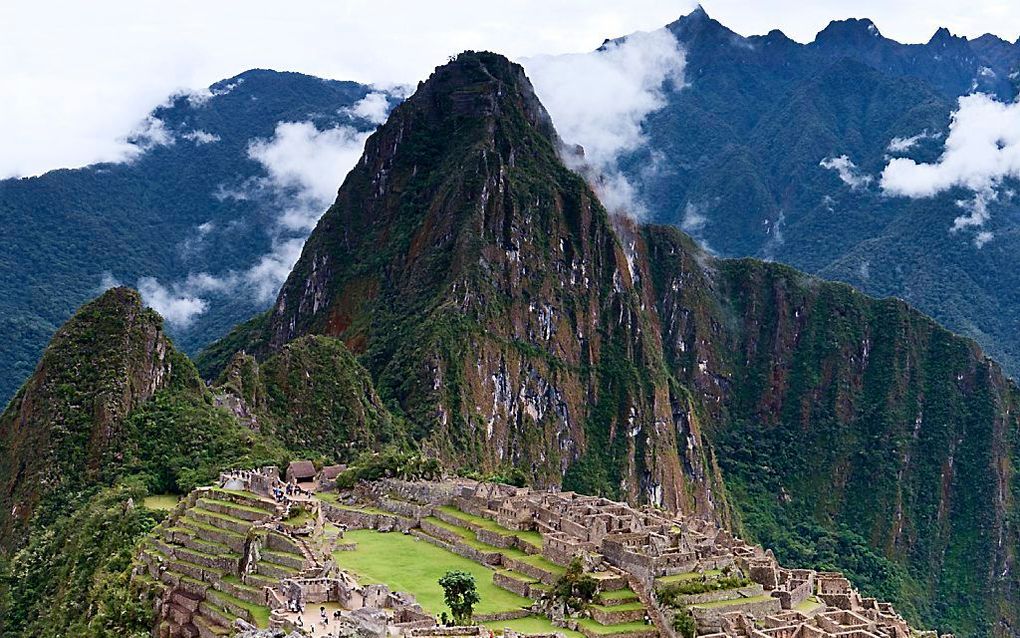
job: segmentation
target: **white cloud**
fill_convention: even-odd
[[[955,187],[962,187],[975,192],[986,192],[992,190],[1006,177],[1020,177],[1020,102],[1004,103],[984,94],[961,96],[958,109],[953,115],[943,152],[936,163],[920,164],[909,158],[898,158],[891,160],[884,170],[881,179],[882,188],[889,194],[916,198],[929,197]]]
[[[609,210],[640,215],[643,206],[636,199],[633,187],[619,173],[616,162],[621,154],[639,149],[646,141],[640,125],[648,114],[664,106],[664,87],[668,81],[680,87],[683,83],[684,55],[672,34],[663,28],[652,32],[639,32],[619,41],[609,42],[595,52],[554,56],[539,56],[523,60],[523,64],[562,139],[569,145],[580,144],[584,150],[583,162],[570,155],[566,158],[576,168],[591,168],[599,176],[593,184]]]
[[[145,304],[163,316],[166,321],[175,326],[185,328],[191,324],[197,316],[205,312],[209,306],[207,302],[188,293],[169,289],[160,284],[154,277],[143,277],[138,280],[137,288]]]
[[[895,137],[888,143],[887,150],[890,153],[903,153],[915,147],[918,142],[924,139],[936,139],[941,135],[937,133],[931,134],[926,129],[920,133],[907,137]]]
[[[220,141],[220,136],[197,128],[196,130],[185,133],[182,136],[183,138],[193,142],[197,145],[201,145]]]
[[[373,124],[379,125],[386,121],[390,108],[387,92],[374,91],[355,103],[351,108],[342,109],[343,112],[355,117],[363,119]]]
[[[122,283],[118,280],[108,271],[102,273],[101,282],[98,289],[98,293],[100,294],[113,288],[122,286]]]
[[[967,213],[956,218],[951,229],[953,232],[969,228],[981,228],[990,218],[989,205],[998,199],[998,189],[1004,179],[1011,178],[1020,179],[1020,102],[1005,103],[985,94],[973,94],[959,98],[959,109],[953,114],[942,154],[936,162],[922,164],[908,158],[895,158],[888,163],[881,176],[881,185],[886,194],[916,198],[927,198],[954,188],[962,188],[974,192],[973,198],[956,202]],[[990,237],[982,241],[974,240],[978,247],[989,241]]]
[[[311,122],[282,122],[278,124],[271,140],[255,140],[249,145],[248,152],[249,157],[261,163],[268,170],[270,184],[277,189],[295,191],[299,197],[318,208],[323,208],[335,198],[339,186],[347,172],[353,167],[361,155],[369,132],[361,132],[351,127],[341,126],[321,131]]]
[[[706,216],[702,212],[700,207],[688,202],[685,207],[684,215],[679,226],[686,232],[693,235],[698,233],[703,230],[708,221]]]
[[[219,199],[231,198],[257,201],[275,211],[276,220],[269,231],[272,240],[271,249],[246,269],[215,274],[207,272],[192,273],[182,281],[165,286],[150,277],[139,279],[139,290],[152,301],[147,303],[161,312],[174,325],[184,329],[209,306],[210,298],[217,295],[244,295],[261,305],[273,299],[299,257],[306,238],[335,197],[341,183],[360,157],[369,132],[343,126],[320,131],[312,122],[279,122],[271,139],[255,139],[249,145],[247,155],[262,164],[268,177],[251,179],[236,187],[221,186],[212,194]],[[196,227],[197,236],[184,242],[182,249],[185,253],[196,250],[203,238],[216,229],[213,223],[207,222]]]
[[[0,84],[8,89],[0,103],[0,177],[34,175],[59,167],[76,167],[100,161],[120,161],[130,149],[123,142],[135,124],[170,94],[183,91],[197,107],[209,91],[200,88],[252,68],[293,70],[321,77],[369,83],[415,85],[449,57],[467,49],[498,51],[512,57],[595,49],[606,37],[660,27],[693,8],[693,0],[632,0],[624,4],[616,0],[513,0],[509,3],[466,3],[461,0],[379,2],[375,0],[305,0],[297,6],[270,0],[222,1],[178,0],[168,12],[164,4],[147,0],[106,0],[97,3],[66,0],[0,3],[0,25],[5,25],[0,42]]]
[[[836,171],[841,181],[842,181],[853,190],[857,190],[867,187],[873,180],[872,176],[862,173],[858,167],[852,162],[846,154],[836,157],[824,158],[819,164],[822,168]]]
[[[976,234],[974,238],[974,243],[977,248],[982,248],[983,246],[994,238],[994,234],[989,231],[981,231]]]

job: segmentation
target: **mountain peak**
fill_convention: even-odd
[[[848,18],[848,19],[831,21],[825,28],[817,34],[813,44],[825,46],[836,46],[859,45],[878,40],[883,37],[875,24],[869,19]]]
[[[426,81],[419,83],[418,92],[407,101],[428,108],[437,107],[440,114],[474,118],[489,118],[504,115],[507,109],[520,108],[530,123],[540,130],[550,141],[556,138],[550,117],[537,98],[533,88],[522,67],[499,54],[485,51],[465,51],[453,58],[446,64],[438,67]]]
[[[688,42],[703,36],[721,36],[743,39],[743,37],[737,34],[716,20],[710,17],[700,4],[696,9],[690,13],[681,17],[666,27],[680,42]]]
[[[944,48],[953,45],[967,42],[967,38],[962,36],[957,36],[953,34],[945,27],[940,27],[933,35],[927,44],[930,46],[935,46]]]

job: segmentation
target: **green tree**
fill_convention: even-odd
[[[564,574],[557,580],[553,587],[552,592],[555,601],[563,605],[563,614],[568,614],[571,610],[580,611],[587,607],[595,598],[598,593],[598,583],[592,576],[584,571],[583,563],[580,557],[574,557]]]
[[[673,620],[673,627],[677,634],[683,638],[695,638],[697,631],[696,621],[687,608],[677,609]]]
[[[444,592],[444,600],[452,613],[454,624],[463,625],[470,622],[473,612],[474,605],[480,601],[474,578],[471,574],[461,571],[449,571],[438,581]]]

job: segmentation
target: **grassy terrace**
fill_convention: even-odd
[[[645,606],[639,601],[632,602],[629,602],[618,605],[609,606],[596,604],[591,606],[603,611],[621,611],[644,610]]]
[[[592,619],[588,618],[583,618],[578,621],[579,625],[597,634],[613,634],[645,631],[650,630],[654,630],[654,626],[640,621],[610,625],[603,625]]]
[[[762,595],[758,596],[743,598],[745,597],[695,604],[689,606],[704,609],[725,607],[743,604],[763,602],[774,599],[768,595]]]
[[[628,588],[611,591],[604,591],[600,593],[600,598],[603,600],[613,600],[637,598],[637,596],[635,592]]]
[[[814,596],[810,596],[795,606],[794,610],[805,613],[809,613],[820,606],[824,606],[824,603]]]
[[[568,638],[583,638],[583,634],[566,628],[557,627],[546,617],[536,615],[514,620],[504,621],[493,621],[482,624],[491,629],[497,634],[501,634],[503,629],[506,628],[525,634],[545,634],[555,632],[563,633]]]
[[[158,494],[147,496],[143,499],[143,505],[148,508],[154,510],[161,510],[168,511],[173,509],[180,500],[180,496],[172,494]]]
[[[489,519],[464,512],[452,506],[442,506],[437,509],[466,522],[490,531],[505,535],[515,536],[521,540],[537,548],[543,547],[543,540],[541,534],[535,531],[517,531],[508,529]]]
[[[265,517],[269,512],[265,509],[225,500],[204,497],[197,500],[200,507],[204,502],[228,507],[240,511],[245,511],[253,514],[257,514]]]
[[[528,554],[515,548],[501,548],[489,545],[478,540],[475,535],[470,529],[450,524],[434,517],[429,517],[427,520],[445,529],[456,533],[469,546],[482,551],[498,552],[507,557],[519,560],[557,575],[565,573],[565,567],[555,564],[539,554]],[[467,521],[467,515],[453,508],[440,508],[461,520]],[[535,532],[514,532],[501,527],[489,521],[502,534],[538,534]],[[477,517],[471,517],[475,519],[484,520]]]
[[[666,585],[700,579],[704,576],[710,579],[720,577],[722,574],[721,570],[714,569],[703,572],[691,572],[662,577],[656,579],[656,584],[661,585]]]
[[[474,575],[480,597],[476,613],[491,613],[516,609],[530,605],[531,601],[498,587],[492,583],[493,571],[477,563],[409,535],[377,532],[373,530],[356,530],[345,533],[345,539],[358,543],[355,551],[339,551],[333,554],[338,565],[355,573],[363,584],[382,583],[397,591],[405,591],[414,595],[425,610],[433,614],[448,610],[443,600],[443,592],[437,580],[450,570],[461,570]]]
[[[284,522],[295,527],[301,527],[312,520],[312,516],[308,511],[301,509],[295,514],[288,518]]]
[[[216,591],[214,595],[219,597],[249,611],[254,619],[256,624],[260,628],[269,628],[270,611],[267,607],[244,601],[222,591]]]
[[[321,492],[314,495],[320,500],[343,510],[380,515],[394,516],[394,514],[378,508],[367,506],[352,506],[341,503],[335,493],[329,492]]]

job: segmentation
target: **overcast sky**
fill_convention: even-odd
[[[451,55],[466,48],[495,50],[516,57],[592,50],[606,38],[657,28],[690,11],[696,5],[686,0],[498,0],[488,2],[443,0],[328,0],[311,2],[268,0],[179,0],[172,2],[145,0],[5,0],[0,6],[0,82],[4,88],[0,114],[0,176],[37,174],[48,169],[119,158],[124,152],[123,138],[150,109],[175,90],[202,87],[253,67],[298,71],[330,78],[379,83],[414,83]],[[905,41],[925,41],[940,24],[968,37],[991,31],[1012,41],[1020,31],[1020,3],[1013,0],[928,0],[883,1],[707,0],[704,5],[709,14],[746,36],[779,27],[796,40],[807,41],[832,18],[871,17],[886,35]]]

